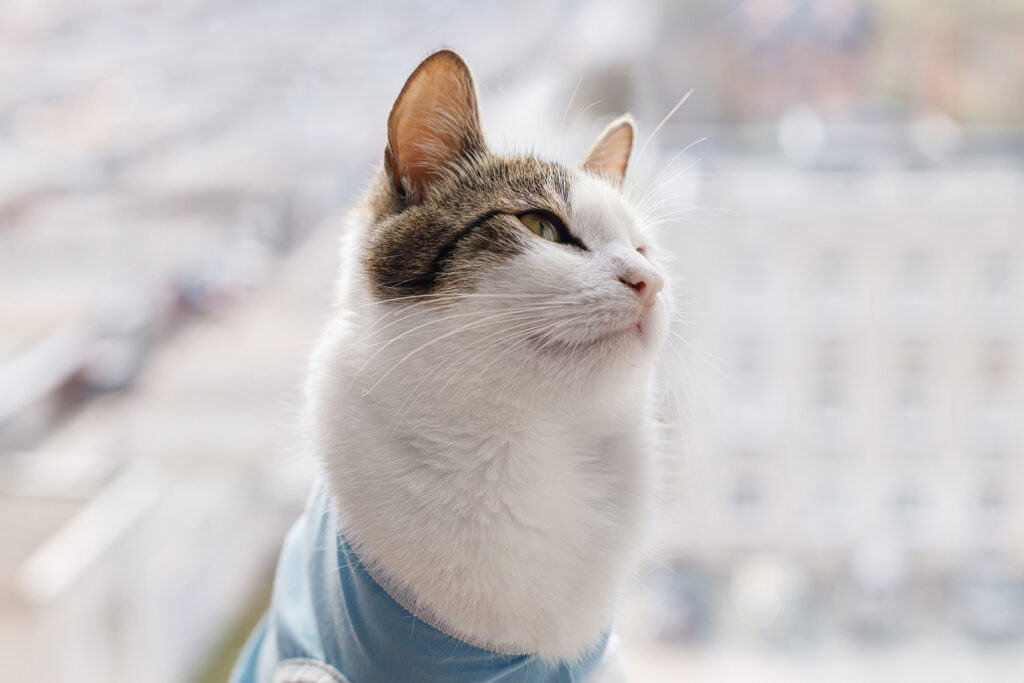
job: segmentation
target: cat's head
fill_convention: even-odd
[[[627,115],[607,126],[577,169],[529,156],[500,155],[489,150],[481,129],[475,86],[469,69],[456,53],[445,50],[428,57],[410,76],[391,110],[383,168],[370,194],[368,227],[359,247],[357,297],[373,313],[364,317],[364,338],[372,350],[361,370],[370,388],[397,382],[407,391],[447,385],[451,391],[465,390],[467,384],[516,396],[565,387],[587,390],[593,383],[647,374],[665,336],[667,314],[657,250],[636,211],[620,190],[635,134],[632,119]]]

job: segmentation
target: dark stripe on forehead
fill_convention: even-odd
[[[503,212],[497,209],[488,211],[477,218],[467,226],[455,235],[445,244],[440,248],[437,255],[434,260],[432,270],[436,274],[442,270],[447,259],[449,258],[459,242],[496,216],[501,215]]]
[[[469,235],[493,218],[503,212],[499,210],[491,210],[480,216],[453,236],[439,248],[428,270],[421,274],[405,280],[398,285],[405,288],[428,290],[434,289],[437,277],[444,269],[447,261],[458,244]]]
[[[371,288],[379,298],[386,299],[469,286],[495,263],[495,258],[508,258],[521,250],[528,239],[527,233],[499,216],[530,211],[545,211],[561,216],[568,222],[571,174],[568,169],[530,157],[507,158],[489,155],[476,157],[464,166],[454,170],[423,203],[411,204],[401,202],[383,205],[371,227],[362,260]]]

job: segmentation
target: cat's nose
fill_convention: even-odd
[[[656,296],[664,287],[664,281],[661,275],[652,267],[645,264],[635,264],[619,279],[625,284],[633,289],[639,295],[643,308],[649,308],[654,304]]]

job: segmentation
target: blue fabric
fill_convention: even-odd
[[[410,613],[376,582],[339,532],[333,505],[326,485],[320,481],[314,488],[306,509],[286,538],[277,569],[271,608],[249,639],[233,669],[231,683],[271,683],[278,662],[300,658],[317,660],[333,666],[352,683],[395,682],[451,683],[496,681],[502,683],[528,682],[575,683],[588,680],[598,666],[608,641],[608,635],[576,663],[549,664],[534,655],[507,655],[470,645],[441,631]]]

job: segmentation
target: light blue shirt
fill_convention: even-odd
[[[608,642],[608,634],[576,662],[550,665],[533,654],[505,654],[474,646],[441,631],[409,612],[377,583],[339,532],[335,509],[325,482],[315,484],[306,509],[286,537],[275,576],[272,603],[266,616],[250,637],[231,674],[231,683],[321,683],[486,682],[575,683],[588,680],[597,668]]]

